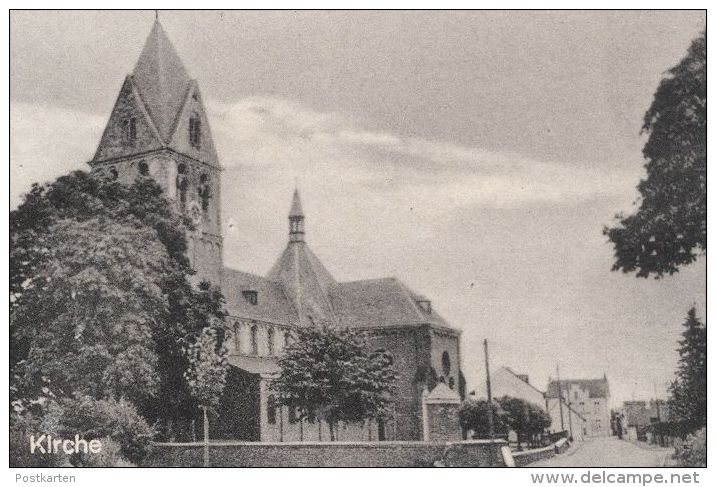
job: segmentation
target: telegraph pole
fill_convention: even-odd
[[[565,431],[564,430],[563,409],[562,404],[563,399],[562,394],[560,377],[559,372],[559,363],[557,363],[557,378],[558,394],[559,398],[558,400],[559,404],[560,416],[561,431]]]
[[[488,415],[488,422],[489,434],[490,438],[494,440],[494,429],[493,408],[492,399],[491,384],[489,364],[488,345],[487,339],[484,339],[484,352],[485,358],[486,380],[487,395],[488,407],[489,414]]]

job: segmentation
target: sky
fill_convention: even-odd
[[[483,338],[489,341],[491,367],[507,366],[530,377],[530,383],[543,390],[559,363],[561,378],[609,378],[613,407],[625,400],[664,397],[678,360],[677,341],[688,309],[695,304],[701,317],[705,314],[705,258],[660,281],[612,272],[613,250],[601,231],[620,212],[633,213],[643,169],[641,121],[662,76],[685,55],[690,42],[706,25],[702,11],[538,11],[363,12],[255,11],[220,12],[160,11],[160,20],[192,77],[199,81],[222,166],[222,204],[225,265],[264,275],[287,244],[287,216],[294,184],[300,188],[306,215],[307,242],[339,281],[395,276],[415,290],[430,297],[434,306],[461,334],[462,365],[470,390],[484,380]],[[131,72],[154,20],[154,11],[12,12],[11,17],[11,200],[15,206],[33,182],[45,182],[74,169],[87,169],[125,76]]]

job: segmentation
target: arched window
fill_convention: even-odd
[[[251,343],[251,354],[254,355],[258,355],[258,330],[256,325],[252,325],[250,329]]]
[[[276,413],[277,407],[276,400],[274,395],[269,395],[267,402],[267,420],[269,424],[276,424]]]
[[[193,114],[190,118],[189,123],[189,138],[191,146],[198,149],[201,147],[201,120],[197,114]]]
[[[211,197],[211,190],[209,178],[208,174],[202,174],[200,177],[200,183],[197,189],[198,196],[201,202],[202,210],[206,212],[209,210],[209,204]]]
[[[149,168],[148,164],[144,161],[140,161],[138,165],[138,171],[141,176],[148,176],[149,174]]]
[[[270,355],[274,355],[274,332],[273,328],[269,328],[267,333],[268,353]]]
[[[450,357],[447,351],[444,351],[442,355],[442,364],[443,374],[446,378],[450,375],[451,365]]]
[[[236,354],[240,354],[241,352],[240,328],[240,326],[238,322],[234,324],[234,342],[236,353]]]
[[[112,180],[117,180],[118,178],[118,173],[117,169],[113,166],[109,168],[109,179]]]

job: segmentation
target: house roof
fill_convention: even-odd
[[[546,396],[550,398],[555,398],[559,397],[559,390],[561,386],[562,392],[571,386],[575,386],[588,391],[589,397],[592,398],[605,398],[609,396],[609,388],[608,381],[605,377],[601,379],[579,379],[561,380],[559,385],[557,381],[550,381],[547,388]]]
[[[147,110],[164,143],[169,143],[175,123],[191,85],[191,80],[184,66],[159,21],[155,21],[139,58],[132,73],[132,77]]]

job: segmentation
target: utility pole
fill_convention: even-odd
[[[494,429],[493,408],[492,399],[491,384],[489,364],[488,345],[487,339],[484,339],[484,352],[485,358],[486,380],[488,407],[489,414],[488,415],[488,426],[490,439],[494,439]]]
[[[558,400],[559,404],[560,416],[561,431],[564,431],[563,409],[562,404],[563,399],[562,394],[560,377],[559,370],[559,363],[557,363],[557,378],[558,394],[559,398]]]
[[[656,408],[657,418],[657,422],[661,422],[660,413],[660,406],[659,402],[660,402],[657,396],[656,380],[653,381],[654,395],[654,400]]]

